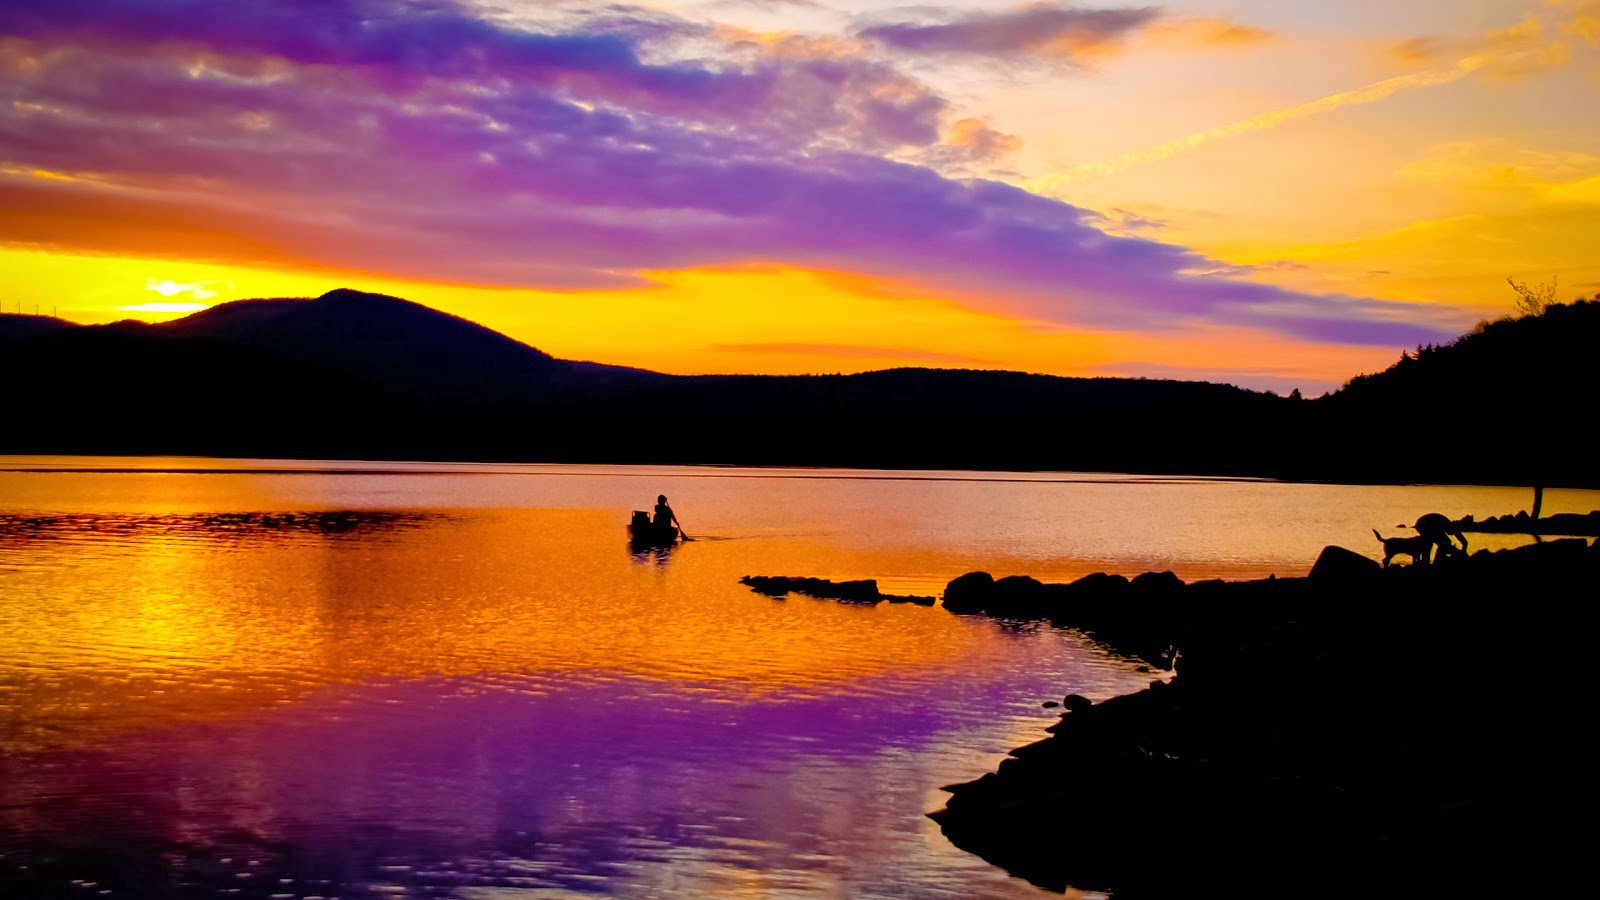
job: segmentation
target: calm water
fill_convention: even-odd
[[[1526,507],[1527,489],[1329,486],[1111,476],[0,457],[0,893],[22,896],[453,896],[1019,897],[1042,893],[949,846],[924,814],[943,805],[938,786],[983,774],[1054,719],[1039,703],[1075,691],[1097,699],[1138,689],[1152,676],[1074,633],[1014,627],[909,605],[860,608],[797,597],[775,601],[738,586],[744,573],[878,578],[886,591],[935,594],[950,577],[975,569],[1063,580],[1092,571],[1172,570],[1186,578],[1302,574],[1327,542],[1375,551],[1372,535],[1428,511],[1484,516]],[[628,512],[665,492],[695,541],[670,551],[630,555],[623,534]],[[1597,492],[1550,491],[1548,512],[1600,508]]]

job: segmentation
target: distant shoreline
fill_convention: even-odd
[[[1364,486],[1473,487],[1531,490],[1531,483],[1451,481],[1427,482],[1393,480],[1288,478],[1260,475],[1215,474],[1203,472],[1130,471],[852,466],[749,463],[638,462],[489,459],[387,459],[379,457],[305,457],[155,453],[0,453],[0,472],[24,472],[40,474],[119,474],[390,475],[395,474],[457,476],[521,474],[568,475],[593,474],[578,472],[453,471],[426,468],[435,466],[496,467],[606,468],[610,469],[651,468],[713,469],[725,473],[739,471],[744,478],[955,482],[1096,484],[1117,483],[1177,484],[1182,483],[1241,483]],[[264,466],[18,465],[14,459],[163,459],[308,463],[304,466]],[[1599,478],[1593,483],[1548,483],[1546,489],[1600,491]],[[649,473],[608,472],[617,477],[655,477]],[[708,473],[684,473],[677,477],[723,477]],[[344,468],[338,464],[373,464],[364,468]],[[771,474],[757,474],[751,470],[773,470]],[[919,473],[965,473],[959,476]]]

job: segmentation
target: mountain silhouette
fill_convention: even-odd
[[[144,323],[128,321],[95,326],[70,326],[0,346],[0,377],[15,387],[0,434],[0,447],[15,452],[201,453],[222,455],[333,456],[392,446],[386,435],[395,428],[404,407],[382,385],[340,372],[296,363],[248,346],[205,338],[177,337]]]
[[[62,329],[75,327],[73,322],[53,317],[21,314],[0,314],[0,347],[11,342],[35,337]]]
[[[600,383],[610,379],[648,377],[649,373],[627,368],[561,360],[473,322],[396,297],[338,288],[312,300],[284,299],[249,300],[227,303],[153,328],[167,335],[219,340],[260,350],[306,365],[343,372],[384,386],[389,391],[427,399],[481,405],[525,400],[554,389]]]
[[[1600,484],[1587,444],[1588,353],[1600,340],[1600,303],[1557,305],[1541,316],[1494,323],[1445,347],[1420,348],[1383,372],[1357,377],[1333,395],[1310,401],[1204,382],[1117,378],[1068,378],[1010,372],[905,368],[849,375],[777,376],[675,376],[557,358],[479,325],[394,297],[341,289],[315,299],[239,300],[157,326],[128,321],[93,327],[0,314],[0,378],[16,388],[0,433],[0,452],[164,453],[645,463],[701,463],[1152,472],[1392,482]]]

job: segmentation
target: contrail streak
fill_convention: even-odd
[[[1212,142],[1244,133],[1268,129],[1287,122],[1349,106],[1369,103],[1386,98],[1401,91],[1450,83],[1469,76],[1491,60],[1486,54],[1465,58],[1445,69],[1396,77],[1285,109],[1257,116],[1200,132],[1178,140],[1120,156],[1107,162],[1092,163],[1026,181],[1022,186],[1034,192],[1046,192],[1072,181],[1122,172],[1135,165],[1169,158]]]

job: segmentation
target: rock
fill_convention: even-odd
[[[1588,554],[1589,544],[1582,538],[1565,538],[1555,540],[1543,541],[1501,551],[1487,551],[1485,555],[1494,566],[1568,566],[1581,563]]]
[[[820,599],[831,599],[855,603],[875,604],[885,599],[878,589],[875,579],[835,582],[825,579],[776,576],[743,576],[740,582],[765,595],[779,597],[792,592]]]
[[[1008,595],[1035,595],[1043,592],[1045,584],[1030,576],[1013,575],[1002,578],[994,583],[994,593]]]
[[[935,605],[937,598],[931,596],[911,595],[890,595],[884,594],[881,598],[891,603],[909,603],[922,606],[931,606]]]
[[[1376,561],[1362,555],[1338,546],[1331,545],[1324,548],[1315,563],[1310,573],[1310,578],[1314,580],[1336,580],[1369,577],[1381,574],[1382,566]]]
[[[1129,580],[1123,576],[1099,572],[1085,576],[1071,583],[1069,587],[1074,595],[1103,596],[1121,594],[1130,584]]]
[[[1062,706],[1069,712],[1081,712],[1093,707],[1093,702],[1087,698],[1077,694],[1068,694],[1063,699]]]
[[[740,583],[746,585],[756,592],[774,598],[782,598],[790,592],[789,579],[778,577],[754,576],[745,576],[740,579]]]
[[[1069,712],[1045,728],[1049,742],[1014,753],[999,771],[949,792],[949,804],[933,816],[952,843],[1058,894],[1069,887],[1133,898],[1199,896],[1223,883],[1250,897],[1338,897],[1325,873],[1335,869],[1374,898],[1485,897],[1565,859],[1581,867],[1581,854],[1558,850],[1572,837],[1563,820],[1543,812],[1552,800],[1581,815],[1587,759],[1574,752],[1589,703],[1584,630],[1573,615],[1600,593],[1600,541],[1547,541],[1512,550],[1479,552],[1445,566],[1383,572],[1375,561],[1336,547],[1325,551],[1311,577],[1188,586],[1178,604],[1200,607],[1183,618],[1174,680],[1094,704],[1066,697]],[[1454,667],[1447,677],[1416,680],[1417,661],[1508,628],[1540,642],[1542,664],[1557,667],[1534,691],[1499,667],[1469,663]],[[1179,827],[1152,830],[1152,813]]]
[[[1171,571],[1147,572],[1133,578],[1129,585],[1134,591],[1142,593],[1170,593],[1182,590],[1186,584]]]
[[[994,578],[987,572],[973,572],[957,577],[948,584],[943,594],[943,605],[948,609],[958,612],[975,612],[986,608],[992,600],[995,584]]]

